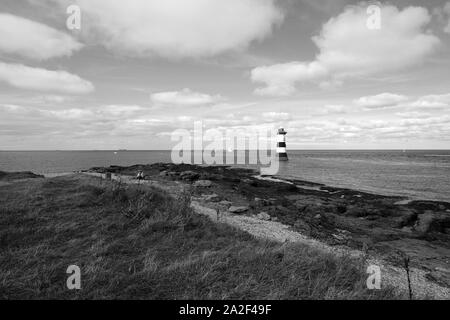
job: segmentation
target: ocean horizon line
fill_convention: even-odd
[[[12,150],[5,149],[1,150],[0,148],[0,152],[171,152],[171,149],[29,149],[31,150],[23,149]],[[372,149],[368,148],[366,149],[289,149],[288,152],[295,151],[450,151],[450,147],[449,149],[394,149],[396,148],[388,149]],[[231,151],[260,151],[261,149],[235,149]],[[194,149],[186,152],[211,151],[206,149]],[[229,150],[222,149],[216,151],[221,151],[230,152]],[[262,151],[268,150],[263,148]]]

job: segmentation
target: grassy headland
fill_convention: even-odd
[[[398,298],[390,288],[370,291],[366,289],[366,275],[363,261],[323,253],[306,245],[277,243],[258,240],[244,232],[196,214],[190,208],[190,195],[182,194],[176,200],[160,190],[142,186],[123,185],[80,175],[47,179],[33,179],[11,183],[0,187],[0,299],[7,299],[257,299],[345,299]],[[73,263],[81,268],[81,290],[68,290],[66,286],[66,268]]]

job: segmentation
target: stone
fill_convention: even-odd
[[[416,217],[416,214],[413,212],[406,212],[401,215],[401,216],[394,219],[394,222],[398,228],[402,228],[411,224],[415,221]]]
[[[183,180],[195,180],[199,178],[199,174],[193,171],[184,171],[180,173],[180,178]]]
[[[245,212],[249,210],[249,207],[247,206],[231,206],[228,210],[229,212],[234,213],[241,213]]]
[[[256,206],[264,206],[264,200],[260,198],[256,197],[255,196],[254,202]]]
[[[225,200],[223,200],[219,202],[220,205],[227,206],[231,206],[232,204],[232,202]]]
[[[422,233],[437,232],[445,232],[445,228],[446,229],[450,227],[450,216],[446,214],[441,214],[428,210],[427,209],[424,213],[418,216],[418,219],[414,227],[415,230]]]
[[[450,274],[450,269],[448,269],[440,267],[435,267],[435,270],[441,272],[447,273]]]
[[[255,198],[254,200],[256,205],[265,206],[270,206],[275,204],[276,200],[277,199],[271,199],[273,198],[267,199]]]
[[[249,185],[252,186],[256,187],[258,185],[257,181],[252,179],[245,178],[241,180],[241,182]]]
[[[194,187],[203,188],[211,187],[212,186],[212,182],[209,180],[198,180],[196,181],[195,181],[193,185]]]
[[[411,202],[413,201],[409,199],[404,199],[406,200],[401,200],[394,203],[394,205],[407,205]]]
[[[412,232],[412,228],[410,227],[404,227],[400,230],[404,232],[411,233]]]
[[[315,219],[319,219],[322,217],[320,216],[322,215],[318,214],[314,216]]]
[[[311,226],[309,224],[302,220],[298,219],[294,224],[294,227],[304,233],[309,234],[311,231]]]
[[[426,273],[426,278],[444,287],[450,287],[450,273],[448,272],[443,271],[439,270],[435,270],[431,272],[427,274]]]
[[[159,175],[164,177],[167,176],[168,176],[168,172],[166,171],[161,171],[159,174]]]
[[[287,208],[281,205],[278,205],[275,207],[277,212],[282,212],[280,213],[286,214],[290,213],[290,210]]]
[[[346,240],[346,237],[343,235],[336,234],[332,234],[332,235],[336,240],[341,241]]]
[[[268,213],[264,212],[260,212],[257,216],[258,219],[262,220],[267,221],[271,220],[271,216]]]
[[[281,183],[283,184],[278,184],[276,187],[276,191],[279,192],[294,192],[298,190],[297,186],[295,184],[291,183]]]
[[[348,207],[345,213],[347,216],[356,217],[366,217],[372,215],[367,209],[355,206],[351,206],[349,207]]]
[[[304,201],[299,200],[294,203],[294,204],[297,209],[301,212],[302,212],[309,206],[303,202]]]
[[[202,195],[202,199],[205,201],[218,202],[220,201],[220,197],[216,194],[204,194],[206,195]]]

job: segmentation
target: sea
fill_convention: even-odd
[[[289,161],[280,163],[280,168],[277,176],[284,178],[297,179],[320,183],[331,186],[347,188],[379,194],[402,196],[412,199],[450,201],[450,150],[292,150],[288,152]],[[148,164],[160,162],[171,162],[171,151],[130,151],[124,150],[112,151],[0,151],[0,171],[30,171],[42,174],[52,174],[78,171],[97,166]]]

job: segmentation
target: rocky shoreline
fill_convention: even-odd
[[[157,163],[150,165],[137,165],[126,167],[116,166],[91,168],[90,172],[135,176],[138,171],[142,171],[146,179],[159,182],[163,184],[180,183],[189,187],[193,199],[211,204],[216,207],[218,213],[224,211],[234,214],[251,216],[263,220],[277,221],[304,235],[332,246],[343,246],[363,251],[396,265],[402,266],[402,257],[410,257],[412,267],[418,268],[427,273],[428,280],[450,289],[450,203],[433,201],[403,201],[405,198],[379,195],[347,189],[331,187],[325,185],[299,180],[281,180],[274,177],[258,176],[254,170],[233,168],[224,166],[200,166],[184,164]]]

